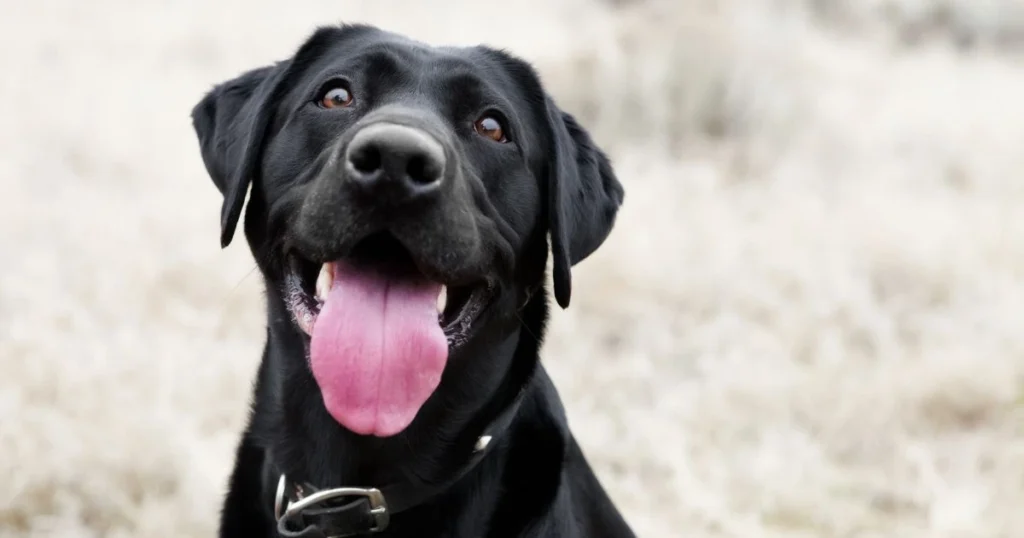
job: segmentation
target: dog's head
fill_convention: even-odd
[[[624,194],[607,158],[571,116],[557,107],[529,65],[493,48],[435,48],[366,25],[319,28],[289,60],[247,72],[212,89],[191,113],[206,168],[223,196],[221,244],[229,245],[251,184],[244,231],[271,293],[279,293],[307,347],[310,365],[331,416],[355,433],[389,436],[405,429],[438,384],[447,363],[458,360],[460,350],[501,320],[515,320],[517,309],[543,281],[550,233],[555,298],[564,309],[570,299],[570,267],[590,255],[608,236]]]

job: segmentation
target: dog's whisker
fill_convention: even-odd
[[[234,294],[236,294],[238,291],[246,281],[249,278],[255,273],[257,272],[259,268],[257,264],[253,264],[253,265],[224,295],[223,301],[227,302]]]

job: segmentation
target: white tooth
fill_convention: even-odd
[[[316,297],[322,301],[326,298],[333,284],[333,264],[329,263],[325,263],[322,267],[317,279],[316,286]]]
[[[447,287],[443,285],[437,299],[437,310],[439,314],[443,313],[445,309],[447,301]]]

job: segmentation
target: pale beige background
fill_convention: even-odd
[[[613,153],[629,195],[618,227],[605,248],[578,269],[572,309],[556,313],[545,354],[586,452],[637,531],[644,537],[1022,537],[1024,530],[1024,6],[1018,0],[740,0],[440,2],[432,1],[1,0],[0,33],[0,536],[210,537],[262,340],[261,290],[246,248],[217,249],[219,196],[204,173],[187,113],[208,87],[251,67],[286,57],[314,26],[340,20],[369,21],[437,43],[485,42],[506,47],[537,63],[553,91]]]

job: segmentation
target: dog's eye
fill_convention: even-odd
[[[475,131],[480,134],[497,142],[504,143],[508,141],[501,123],[496,117],[487,115],[482,117],[475,122],[474,127]]]
[[[353,101],[352,93],[345,87],[340,85],[336,85],[329,88],[324,92],[320,102],[321,107],[331,109],[329,108],[347,107],[351,105]]]

